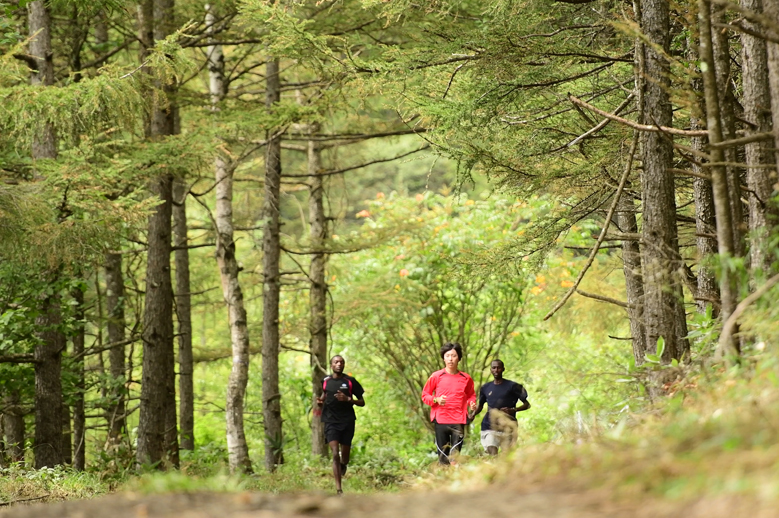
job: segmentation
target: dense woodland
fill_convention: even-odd
[[[322,424],[311,414],[332,354],[340,353],[366,388],[367,407],[357,420],[360,445],[387,462],[430,463],[426,411],[418,395],[429,373],[441,367],[437,348],[455,340],[466,350],[462,368],[481,384],[494,357],[505,358],[508,378],[523,380],[535,405],[522,424],[527,440],[548,441],[610,429],[627,414],[676,393],[696,368],[754,368],[760,355],[779,346],[771,290],[778,281],[777,184],[779,105],[779,0],[617,1],[591,0],[320,0],[192,2],[188,0],[8,0],[0,2],[0,402],[4,465],[107,470],[176,469],[193,458],[225,460],[231,473],[270,471],[325,454]]]

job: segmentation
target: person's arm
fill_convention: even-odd
[[[476,407],[476,396],[474,387],[474,383],[472,378],[468,377],[465,388],[465,394],[464,394],[467,405],[468,410],[474,410]]]
[[[521,406],[514,408],[514,414],[523,411],[528,410],[531,406],[528,400],[528,394],[525,388],[521,385],[517,385],[519,392],[518,396],[519,400],[523,403]]]
[[[424,404],[432,407],[435,404],[437,404],[437,399],[434,395],[435,390],[437,385],[437,377],[431,376],[426,383],[423,389],[421,397]]]
[[[478,402],[478,406],[475,411],[473,411],[470,415],[471,419],[477,415],[482,411],[483,407],[486,402],[486,398],[484,395],[483,391],[480,389],[479,397]]]

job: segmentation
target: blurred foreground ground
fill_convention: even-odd
[[[206,493],[171,494],[159,495],[119,494],[88,500],[44,504],[20,505],[0,511],[1,518],[280,518],[284,517],[393,518],[500,518],[504,517],[531,518],[650,517],[719,518],[758,518],[779,516],[775,506],[736,496],[708,498],[690,502],[648,501],[649,500],[613,502],[605,492],[582,492],[551,489],[512,491],[505,487],[481,492],[417,492],[377,495],[346,494],[342,498],[324,494],[276,495],[253,493],[232,494]]]

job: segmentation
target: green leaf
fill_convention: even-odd
[[[665,349],[665,342],[663,337],[662,336],[657,339],[656,357],[657,356],[661,358]]]

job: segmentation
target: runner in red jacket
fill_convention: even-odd
[[[435,430],[435,442],[439,457],[439,464],[448,465],[452,463],[450,456],[451,451],[460,451],[464,436],[464,431],[468,416],[468,410],[476,409],[476,397],[472,378],[467,374],[458,370],[458,364],[462,357],[462,347],[457,343],[448,343],[441,347],[440,353],[446,367],[432,374],[425,385],[422,394],[422,401],[427,405],[431,406],[431,417]]]

